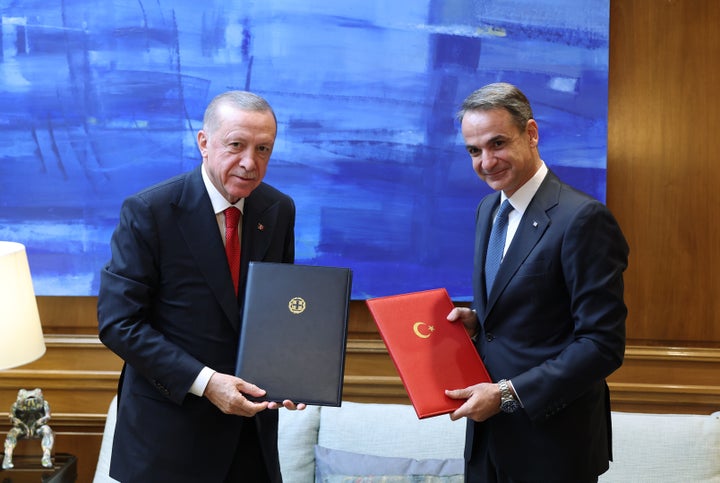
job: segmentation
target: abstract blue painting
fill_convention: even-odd
[[[488,82],[505,81],[516,84],[531,98],[539,124],[541,156],[560,177],[599,199],[605,198],[609,0],[306,0],[132,0],[3,0],[0,4],[0,238],[26,244],[37,295],[96,295],[100,269],[109,257],[109,242],[123,198],[146,186],[196,166],[200,159],[195,140],[206,104],[214,95],[229,89],[251,90],[267,98],[280,119],[278,139],[266,180],[297,200],[296,263],[349,267],[354,271],[353,298],[358,299],[445,286],[456,301],[470,297],[475,206],[489,190],[473,172],[454,116],[465,96]]]

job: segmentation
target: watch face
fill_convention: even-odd
[[[501,402],[501,409],[503,412],[510,413],[515,412],[518,408],[519,406],[518,402],[512,399],[506,399]]]

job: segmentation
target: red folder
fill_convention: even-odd
[[[492,382],[472,342],[460,322],[450,322],[446,318],[454,306],[446,290],[442,288],[425,291],[368,299],[366,303],[377,325],[378,329],[404,385],[419,419],[452,412],[461,406],[464,400],[454,400],[444,394],[445,389],[459,389],[483,382]]]

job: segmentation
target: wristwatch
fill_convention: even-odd
[[[501,398],[500,408],[502,412],[509,413],[513,413],[519,408],[519,404],[512,391],[511,391],[507,380],[503,379],[498,382],[498,386],[500,390]]]

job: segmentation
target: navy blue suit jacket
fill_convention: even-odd
[[[616,221],[605,205],[561,182],[552,172],[548,173],[524,214],[499,270],[492,290],[486,300],[484,261],[494,211],[498,206],[500,194],[495,192],[482,200],[477,209],[473,306],[478,314],[480,329],[476,344],[493,381],[510,378],[525,407],[512,414],[501,413],[482,423],[468,422],[466,460],[483,458],[489,450],[497,466],[516,479],[531,481],[578,480],[595,476],[605,471],[612,456],[609,394],[605,378],[621,365],[624,357],[626,308],[623,297],[623,273],[627,265],[628,246]]]
[[[126,199],[122,206],[119,223],[111,240],[112,258],[102,271],[98,305],[99,334],[102,342],[125,361],[119,387],[118,419],[115,433],[110,474],[121,481],[222,481],[235,454],[241,424],[256,424],[269,474],[274,481],[281,481],[277,451],[277,411],[263,411],[251,419],[224,414],[206,399],[188,394],[188,390],[203,366],[234,375],[243,300],[235,295],[222,238],[199,168],[156,185]],[[245,201],[242,238],[241,295],[249,260],[293,263],[295,207],[291,198],[263,183]]]

